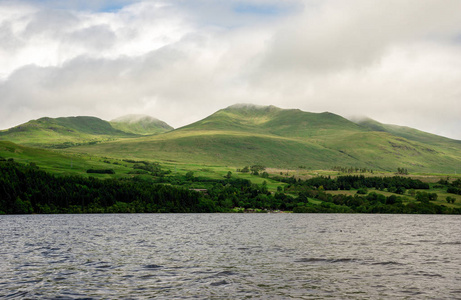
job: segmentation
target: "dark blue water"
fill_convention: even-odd
[[[461,220],[460,216],[406,215],[245,214],[128,214],[124,215],[56,215],[0,216],[0,298],[115,299],[171,298],[228,299],[256,298],[269,299],[321,299],[325,298],[346,299],[461,299]]]

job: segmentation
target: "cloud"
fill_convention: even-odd
[[[148,113],[177,127],[198,120],[226,106],[242,102],[302,109],[308,111],[331,111],[345,116],[366,115],[381,122],[405,125],[461,139],[460,126],[461,66],[460,43],[461,25],[458,16],[461,6],[459,1],[428,1],[424,0],[372,2],[361,0],[347,1],[218,1],[204,0],[193,1],[166,1],[69,2],[63,6],[54,1],[0,4],[0,63],[2,67],[0,74],[0,128],[6,128],[43,116],[94,115],[108,120],[129,113]]]
[[[460,74],[460,45],[455,40],[461,29],[456,13],[461,7],[461,3],[453,1],[441,5],[434,1],[389,1],[376,3],[367,1],[327,1],[325,5],[305,10],[299,17],[284,24],[275,31],[251,80],[254,90],[260,90],[263,99],[270,96],[277,99],[273,102],[315,111],[329,110],[343,115],[366,114],[381,121],[413,126],[436,133],[441,133],[460,138],[460,134],[450,124],[456,124],[461,111],[458,103]]]
[[[58,66],[79,56],[85,56],[103,58],[116,58],[122,56],[132,56],[141,55],[176,41],[190,30],[188,25],[183,23],[183,18],[174,11],[170,11],[167,5],[157,3],[141,2],[123,8],[114,13],[79,11],[36,7],[24,4],[18,6],[10,5],[0,6],[0,14],[5,15],[5,20],[0,21],[0,38],[5,42],[0,57],[0,62],[3,67],[0,73],[0,77],[6,78],[16,69],[28,64],[34,64],[40,66]]]
[[[299,70],[306,72],[325,72],[365,67],[378,61],[384,56],[390,47],[408,42],[433,38],[449,38],[459,33],[460,26],[456,12],[461,8],[461,3],[456,1],[446,2],[443,6],[434,1],[388,1],[373,3],[367,1],[325,1],[325,5],[313,12],[309,10],[304,11],[299,17],[293,20],[288,20],[286,24],[276,31],[265,54],[264,64],[277,71],[284,70],[288,72]]]
[[[62,10],[76,10],[80,11],[103,12],[111,12],[119,10],[126,6],[143,1],[141,0],[95,0],[91,1],[71,0],[61,1],[63,0],[42,0],[38,1],[34,0],[16,0],[13,2],[28,5],[32,5],[42,9],[50,8]]]

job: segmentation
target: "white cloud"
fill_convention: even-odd
[[[103,58],[116,58],[122,56],[132,56],[141,55],[174,42],[190,31],[189,27],[175,11],[170,11],[165,4],[149,3],[136,3],[113,13],[81,11],[70,11],[58,9],[32,7],[23,4],[17,7],[10,5],[0,6],[0,38],[4,43],[0,58],[0,62],[3,67],[0,74],[4,78],[11,74],[14,70],[28,64],[34,64],[40,66],[58,66],[81,55],[85,56]]]
[[[286,1],[283,5],[278,1],[176,1],[120,1],[110,6],[109,2],[72,2],[66,7],[57,7],[58,2],[48,1],[38,5],[33,2],[0,4],[0,105],[0,129],[43,116],[93,115],[108,119],[129,113],[148,113],[177,127],[197,120],[233,103],[248,102],[314,111],[330,111],[343,115],[367,115],[380,121],[410,126],[461,139],[460,127],[461,63],[460,46],[461,22],[458,16],[461,6],[460,1],[364,1]]]

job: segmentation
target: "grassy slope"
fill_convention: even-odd
[[[447,145],[461,145],[461,141],[457,140],[453,140],[448,138],[432,134],[408,127],[388,124],[384,124],[371,119],[365,119],[357,122],[357,124],[370,129],[369,130],[386,132],[406,139],[420,142],[432,145],[438,145],[442,144]]]
[[[381,143],[380,146],[387,146],[386,152],[392,152],[395,157],[399,157],[408,165],[414,166],[421,172],[445,172],[449,173],[460,172],[461,164],[461,141],[439,136],[403,126],[384,124],[378,122],[370,119],[366,119],[357,123],[360,125],[374,131],[378,134],[393,137],[386,143]],[[392,165],[392,161],[388,161],[388,165]],[[402,149],[407,151],[401,151]]]
[[[0,141],[0,157],[7,159],[13,158],[15,161],[26,164],[35,163],[42,169],[55,174],[78,175],[86,175],[86,170],[91,168],[98,169],[114,169],[118,173],[125,173],[131,170],[122,166],[110,166],[103,162],[99,158],[87,156],[62,154],[55,151],[34,148],[18,145],[11,142],[4,141]],[[91,174],[95,177],[112,177],[108,175]]]
[[[35,163],[40,169],[56,175],[78,175],[86,177],[109,178],[138,177],[153,178],[148,175],[135,175],[129,173],[133,171],[133,163],[129,163],[118,159],[113,159],[77,153],[75,154],[57,152],[54,150],[47,150],[18,145],[11,142],[4,141],[0,141],[0,158],[8,159],[12,158],[17,162],[25,164]],[[162,169],[172,171],[171,176],[184,175],[189,171],[193,171],[195,177],[202,177],[216,179],[223,179],[226,174],[231,171],[233,177],[248,179],[255,183],[260,184],[265,180],[270,191],[275,192],[279,185],[285,185],[284,183],[251,175],[246,173],[237,173],[235,168],[219,166],[215,166],[205,167],[200,164],[179,164],[170,162],[162,163]],[[89,169],[112,169],[116,172],[114,175],[90,173],[85,173]],[[201,184],[197,183],[197,188],[201,188]]]
[[[229,131],[229,130],[242,132],[266,134],[277,136],[308,139],[316,141],[323,141],[326,139],[336,139],[336,137],[353,132],[370,131],[340,116],[330,113],[312,113],[306,112],[296,109],[282,109],[272,106],[261,107],[249,105],[236,105],[221,110],[210,116],[202,120],[187,126],[180,128],[181,131],[201,131],[218,130]]]
[[[331,113],[309,113],[298,110],[286,110],[271,106],[263,107],[248,105],[236,105],[222,110],[196,123],[162,134],[141,137],[123,132],[112,127],[110,123],[96,118],[88,117],[59,118],[55,119],[45,118],[35,120],[0,133],[0,140],[6,139],[26,145],[45,147],[66,143],[87,144],[82,146],[67,148],[67,152],[93,156],[105,156],[121,159],[125,158],[165,162],[176,165],[197,164],[208,166],[228,166],[235,169],[247,165],[258,164],[281,169],[295,169],[301,166],[313,169],[327,169],[333,166],[348,166],[372,168],[378,170],[394,171],[399,167],[405,167],[411,172],[442,173],[461,173],[461,141],[456,141],[404,127],[383,124],[370,120],[366,123],[357,124]],[[90,142],[103,142],[89,146]]]
[[[254,106],[242,107],[235,106],[221,110],[205,119],[165,134],[152,137],[140,138],[101,144],[96,147],[80,147],[69,150],[87,152],[92,154],[103,153],[110,153],[116,157],[125,157],[138,159],[147,158],[184,163],[194,162],[209,165],[219,165],[242,166],[256,163],[274,167],[286,167],[288,160],[290,166],[295,167],[306,164],[313,168],[317,168],[339,164],[345,161],[354,163],[357,161],[337,151],[331,150],[319,144],[317,140],[325,141],[322,137],[326,134],[338,136],[350,129],[344,123],[355,129],[360,127],[338,116],[330,114],[317,114],[305,113],[298,110],[284,110],[272,106],[259,108]],[[340,124],[336,127],[325,115],[334,119]],[[313,136],[319,138],[310,140],[305,136]],[[341,127],[341,133],[336,130]]]
[[[428,144],[424,139],[407,134],[406,138],[383,131],[375,131],[370,127],[359,125],[331,113],[316,114],[303,112],[299,110],[285,110],[271,106],[267,107],[243,106],[231,106],[195,123],[167,133],[156,136],[132,139],[69,149],[73,151],[95,154],[104,153],[116,157],[152,159],[182,163],[198,163],[206,165],[218,165],[241,166],[252,164],[262,164],[269,167],[294,168],[301,166],[312,168],[328,168],[335,165],[365,167],[381,170],[395,171],[399,167],[404,167],[413,172],[453,173],[457,167],[461,167],[461,148],[459,142],[435,136]],[[430,139],[429,134],[421,135],[426,139]]]
[[[311,168],[320,168],[327,161],[333,166],[349,158],[345,155],[323,148],[319,145],[292,139],[259,134],[247,134],[240,132],[232,131],[198,132],[188,131],[186,135],[173,133],[159,137],[126,140],[101,144],[96,147],[92,146],[76,147],[68,150],[94,154],[101,153],[110,153],[111,156],[138,159],[146,158],[181,163],[200,163],[204,165],[216,165],[243,166],[251,164],[261,164],[274,167],[285,167],[290,159],[290,166],[298,166],[308,163]]]
[[[62,145],[66,143],[71,143],[75,144],[105,141],[136,136],[132,134],[123,132],[114,128],[106,121],[93,117],[67,117],[65,118],[42,118],[37,120],[33,120],[21,125],[0,132],[0,140],[7,140],[24,145],[42,147],[52,147],[56,145]]]
[[[12,158],[16,161],[27,164],[32,163],[36,163],[41,169],[57,175],[74,175],[89,176],[101,178],[133,177],[130,173],[134,164],[115,159],[111,159],[79,154],[64,154],[53,151],[27,147],[14,144],[15,143],[0,141],[0,157],[7,159]],[[173,171],[172,176],[179,174],[184,174],[189,171],[193,171],[195,177],[202,177],[218,179],[222,179],[230,170],[233,177],[249,179],[254,183],[261,184],[266,180],[267,186],[271,192],[275,192],[278,186],[284,186],[285,184],[273,180],[251,175],[247,173],[237,173],[234,167],[216,166],[211,166],[205,167],[201,164],[183,164],[171,162],[162,163],[162,169]],[[302,170],[289,170],[283,169],[284,176],[289,177],[293,175],[305,179],[320,175],[329,176],[348,175],[346,174],[330,171]],[[439,198],[435,204],[457,207],[461,206],[461,195],[447,194],[444,189],[433,190],[439,194]],[[87,174],[85,171],[91,168],[96,169],[113,169],[116,175],[98,174]],[[416,177],[426,182],[435,182],[439,180],[441,176],[437,176],[429,178]],[[395,176],[391,173],[368,173],[364,176]],[[350,191],[328,191],[328,193],[337,194],[356,194],[355,190]],[[448,204],[445,200],[446,196],[456,197],[456,204]],[[270,174],[278,175],[282,169],[267,169]],[[391,193],[380,191],[375,191],[386,196],[393,194]],[[191,187],[202,188],[202,184],[198,183]],[[404,196],[411,201],[415,201],[414,197]],[[452,179],[459,178],[459,176],[450,178]],[[319,200],[313,200],[314,203]],[[371,189],[370,192],[375,190]]]

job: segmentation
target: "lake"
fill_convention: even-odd
[[[173,298],[226,299],[258,298],[267,299],[369,299],[461,299],[461,217],[442,215],[380,215],[346,214],[107,214],[102,215],[42,215],[0,216],[0,298],[113,299]]]

